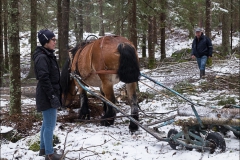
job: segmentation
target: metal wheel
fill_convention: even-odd
[[[220,126],[216,126],[218,127],[218,131],[222,133],[223,135],[227,135],[227,132],[231,131],[223,126],[219,125]]]
[[[240,134],[238,134],[234,132],[233,133],[239,140],[240,138]],[[239,131],[240,131],[240,130],[236,130]]]
[[[170,147],[175,150],[178,149],[176,147],[180,145],[176,143],[172,140],[171,139],[171,138],[175,136],[178,132],[176,129],[170,129],[167,135],[167,136],[170,140],[169,143]]]
[[[210,132],[206,138],[206,140],[210,141],[212,143],[210,152],[211,154],[215,152],[216,149],[220,149],[222,153],[224,150],[225,152],[226,146],[226,144],[224,139],[220,134],[216,132],[212,132],[211,134]]]

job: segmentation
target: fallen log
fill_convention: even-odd
[[[214,118],[204,117],[200,117],[201,121],[202,121],[203,125],[221,125],[238,126],[239,128],[240,124],[240,119],[235,119],[219,118]],[[179,116],[175,118],[174,124],[180,126],[193,126],[199,124],[196,118],[194,117],[179,117]]]
[[[240,119],[240,109],[238,108],[227,108],[219,109],[206,107],[198,106],[195,108],[200,117],[218,118],[235,119]],[[178,109],[178,115],[181,116],[195,116],[195,115],[192,109],[191,110],[191,106],[179,106]]]

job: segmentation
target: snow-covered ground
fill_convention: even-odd
[[[226,143],[226,151],[223,152],[217,151],[211,155],[208,151],[202,153],[194,149],[191,151],[179,146],[178,150],[174,150],[169,146],[168,142],[159,141],[147,132],[140,128],[138,132],[131,134],[128,129],[128,119],[124,117],[116,119],[115,124],[109,127],[104,127],[94,123],[90,124],[68,123],[63,124],[58,121],[54,133],[60,140],[60,144],[55,145],[59,152],[64,151],[66,154],[66,159],[77,160],[77,159],[92,160],[155,160],[159,159],[174,160],[176,159],[181,160],[238,160],[240,151],[240,141],[234,136],[232,132],[228,132],[226,136],[223,136]],[[147,118],[140,111],[140,123],[144,124],[167,117],[171,116],[176,114],[176,110],[179,105],[190,106],[188,102],[178,102],[178,98],[170,97],[156,91],[164,90],[159,86],[142,77],[141,81],[145,83],[139,83],[139,88],[141,92],[148,92],[155,95],[154,99],[144,99],[139,105],[144,112],[152,116]],[[198,79],[199,76],[196,62],[191,61],[184,64],[185,69],[181,64],[171,65],[174,69],[170,71],[162,67],[152,70],[143,69],[142,72],[169,87],[173,87],[172,85],[189,78]],[[9,159],[34,160],[44,160],[44,157],[38,156],[38,152],[29,151],[29,144],[34,140],[39,139],[39,132],[34,135],[24,138],[14,143],[6,141],[1,141],[1,158]],[[222,94],[234,97],[239,106],[238,94],[227,90],[201,92],[197,95],[182,94],[195,103],[200,103],[204,105],[217,106],[217,101],[212,98]],[[206,73],[218,76],[226,74],[239,74],[239,60],[234,59],[230,59],[219,63],[213,63],[213,67],[207,68]],[[169,57],[175,51],[184,48],[190,48],[192,41],[191,39],[183,39],[176,36],[171,36],[166,40],[167,48],[166,52]],[[21,39],[21,62],[29,63],[30,47],[28,39]],[[173,124],[159,128],[162,137],[166,137],[169,130],[174,128],[180,131],[180,127]],[[23,97],[22,106],[26,106],[31,107],[35,105],[35,99]],[[0,99],[1,109],[7,108],[8,104],[7,95],[1,95]],[[130,107],[123,102],[121,107],[128,114],[130,114]],[[213,45],[221,44],[221,37],[217,36],[213,41]],[[196,87],[207,80],[197,80],[192,84]],[[239,39],[235,38],[233,43],[235,47],[239,43]],[[1,126],[1,133],[11,129]],[[124,83],[120,83],[115,86],[116,90],[122,87]],[[66,111],[58,111],[59,116],[66,114]],[[184,69],[183,73],[179,72],[178,68]],[[178,30],[182,35],[185,31]],[[25,77],[26,73],[22,73],[22,76]],[[146,87],[146,84],[153,88]],[[22,33],[23,35],[29,33]],[[121,115],[119,112],[117,116]],[[74,45],[73,41],[70,42]]]

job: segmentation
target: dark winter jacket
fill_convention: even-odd
[[[199,41],[197,37],[194,38],[192,45],[192,52],[191,54],[198,58],[200,58],[205,55],[205,56],[210,57],[208,56],[212,57],[212,49],[213,49],[212,45],[211,40],[202,33],[202,34],[199,39]]]
[[[54,50],[49,50],[41,46],[37,46],[35,50],[33,55],[34,67],[36,78],[38,82],[36,90],[36,102],[37,110],[38,112],[46,110],[50,108],[51,108],[50,98],[51,100],[53,96],[58,97],[58,98],[61,103],[61,93],[60,78],[60,74],[59,67],[56,60],[56,56],[53,54]]]

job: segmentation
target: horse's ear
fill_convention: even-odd
[[[72,64],[73,59],[73,55],[71,51],[71,50],[67,53],[69,54],[70,64]]]
[[[70,60],[72,56],[72,52],[70,50],[68,53]]]

